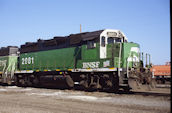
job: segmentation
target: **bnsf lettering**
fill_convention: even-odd
[[[83,68],[98,68],[100,63],[101,62],[84,62],[83,64]]]
[[[22,65],[27,64],[34,64],[34,57],[25,57],[27,58],[22,58]]]

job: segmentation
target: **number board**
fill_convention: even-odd
[[[117,37],[117,33],[115,32],[107,32],[107,36],[110,37]]]

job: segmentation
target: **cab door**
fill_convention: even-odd
[[[101,36],[100,39],[100,59],[104,59],[107,58],[107,54],[106,47],[107,49],[106,41],[106,37],[105,36]]]

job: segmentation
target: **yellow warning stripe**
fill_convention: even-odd
[[[116,69],[114,67],[110,67],[112,68],[108,68],[111,69]]]
[[[68,69],[68,71],[72,71],[72,69]]]
[[[39,72],[39,70],[36,70],[36,72]]]

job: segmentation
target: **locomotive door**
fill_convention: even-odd
[[[107,47],[106,42],[106,37],[105,36],[101,36],[100,41],[100,58],[102,59],[106,58],[107,54],[106,47],[107,49],[106,45]]]

